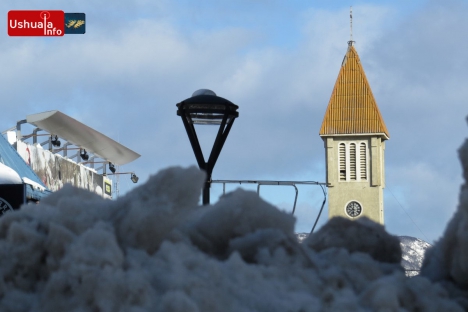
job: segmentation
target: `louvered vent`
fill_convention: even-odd
[[[351,143],[350,146],[350,180],[356,180],[356,145],[353,143]]]
[[[345,181],[346,179],[346,158],[345,145],[344,143],[340,143],[339,146],[339,175],[340,181]]]
[[[361,143],[360,146],[360,172],[361,180],[366,180],[367,178],[367,169],[366,171],[367,166],[366,151],[366,147],[365,143]]]

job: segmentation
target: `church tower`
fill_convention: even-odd
[[[324,142],[326,158],[326,180],[329,191],[329,218],[339,216],[354,219],[364,216],[380,224],[384,224],[383,190],[385,186],[384,155],[385,147],[385,141],[389,139],[389,134],[374,97],[359,58],[352,41],[349,41],[347,50],[326,111],[319,134]]]

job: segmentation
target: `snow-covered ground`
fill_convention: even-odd
[[[383,227],[366,219],[355,221],[337,218],[331,220],[319,230],[299,243],[294,232],[294,217],[266,203],[253,192],[238,190],[224,196],[213,206],[199,206],[198,202],[205,175],[198,168],[168,168],[151,177],[149,181],[116,201],[106,200],[85,190],[67,187],[49,196],[38,205],[29,205],[0,217],[0,311],[132,311],[429,311],[465,311],[468,307],[468,185],[462,187],[458,211],[448,226],[444,237],[427,252],[420,275],[408,279],[401,264],[400,239],[385,232]],[[468,181],[468,140],[460,151],[463,164],[465,181]]]

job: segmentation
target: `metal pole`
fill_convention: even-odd
[[[16,132],[17,139],[18,141],[22,140],[21,125],[27,123],[27,120],[25,119],[23,120],[17,121]]]
[[[206,179],[203,190],[203,205],[209,205],[210,203],[210,194],[211,180],[212,168],[207,168],[206,173]]]

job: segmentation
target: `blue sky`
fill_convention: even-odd
[[[5,22],[2,29],[0,59],[1,104],[0,129],[7,129],[29,114],[58,109],[142,154],[140,159],[122,167],[120,171],[136,171],[143,183],[151,174],[169,166],[187,166],[197,164],[181,121],[176,115],[175,104],[189,97],[196,89],[207,88],[239,105],[240,116],[234,125],[213,173],[213,179],[324,180],[324,148],[318,133],[349,39],[349,5],[353,6],[353,34],[356,47],[391,137],[386,150],[385,216],[387,229],[394,234],[416,236],[431,242],[440,236],[456,207],[461,178],[461,170],[456,151],[468,134],[466,120],[468,91],[467,87],[468,45],[466,40],[468,5],[466,1],[360,1],[352,3],[341,1],[277,1],[271,0],[207,1],[49,1],[37,2],[20,0],[1,2],[6,20],[7,11],[15,9],[60,9],[66,12],[85,12],[87,17],[86,34],[56,38],[8,37]],[[321,189],[305,187],[300,189],[297,213],[297,230],[306,232],[310,230],[322,200]],[[261,192],[265,199],[289,210],[293,200],[293,190],[268,187]],[[129,179],[121,178],[121,195],[135,187]],[[213,188],[214,199],[221,190]],[[325,222],[327,214],[325,210],[320,223]]]

